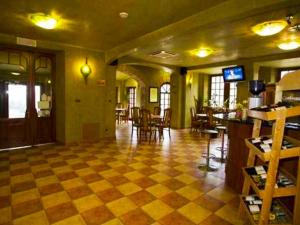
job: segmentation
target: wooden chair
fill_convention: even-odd
[[[161,109],[160,107],[154,107],[153,115],[160,115]]]
[[[154,128],[151,123],[151,116],[150,111],[146,109],[142,109],[140,112],[141,117],[140,118],[140,128],[139,130],[140,134],[139,138],[141,142],[143,136],[144,137],[146,141],[149,133],[149,143],[150,143],[152,135],[153,132],[154,134]]]
[[[124,112],[124,114],[121,114],[120,117],[121,122],[125,122],[127,125],[129,118],[129,109],[126,109]]]
[[[192,107],[190,108],[191,120],[191,131],[192,133],[193,129],[196,131],[198,131],[198,129],[200,130],[202,126],[202,121],[197,118],[196,112],[194,107]]]
[[[206,110],[207,116],[207,120],[204,124],[203,122],[203,127],[207,129],[214,129],[216,127],[216,123],[214,119],[213,118],[213,108],[211,107],[207,107]]]
[[[172,112],[170,108],[168,108],[164,110],[164,114],[163,118],[160,123],[156,124],[156,128],[158,129],[159,134],[159,138],[163,137],[163,130],[166,129],[168,130],[169,134],[169,138],[171,138],[170,129],[171,118]],[[155,136],[156,134],[156,129],[155,131]]]
[[[132,124],[131,139],[133,135],[133,131],[135,127],[136,129],[137,137],[138,139],[140,124],[140,108],[138,107],[132,107],[131,110],[131,116]]]

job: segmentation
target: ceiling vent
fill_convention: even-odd
[[[165,58],[163,59],[168,58],[175,57],[176,55],[175,53],[164,51],[163,50],[161,51],[156,52],[149,54],[152,56],[160,58]]]

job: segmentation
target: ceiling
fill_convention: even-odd
[[[260,37],[252,33],[250,28],[257,23],[274,19],[283,19],[287,15],[292,13],[295,17],[294,23],[300,23],[300,1],[292,0],[252,0],[246,4],[244,0],[216,0],[212,1],[198,0],[109,0],[91,0],[87,1],[79,0],[40,1],[36,0],[12,0],[0,2],[0,33],[5,34],[89,48],[105,52],[107,62],[120,58],[128,57],[163,65],[187,67],[201,65],[207,65],[215,63],[282,53],[275,45],[280,41],[291,37],[299,39],[300,33],[291,33],[286,30],[276,35],[268,37]],[[54,13],[60,16],[62,22],[59,28],[55,30],[46,30],[33,26],[27,18],[28,13],[35,12]],[[193,55],[189,52],[201,46],[208,46],[214,49],[214,53],[206,58],[200,58]],[[176,57],[168,58],[158,58],[150,55],[151,53],[163,50],[174,53]],[[129,13],[128,19],[121,19],[118,14],[124,11]]]

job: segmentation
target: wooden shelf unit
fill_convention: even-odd
[[[244,199],[244,196],[240,196],[241,205],[241,209],[246,212],[246,214],[250,221],[252,225],[258,225],[260,221],[254,220],[253,216],[248,207]],[[281,203],[280,204],[284,210],[286,214],[286,218],[287,222],[281,223],[279,223],[275,221],[269,224],[276,225],[293,225],[293,216],[287,208]]]
[[[273,197],[277,197],[292,196],[296,195],[296,190],[297,192],[296,185],[295,186],[281,187],[275,188],[274,191]],[[247,171],[247,169],[252,168],[254,167],[245,167],[247,168],[243,168],[243,172],[245,179],[249,179],[250,183],[251,186],[257,195],[262,199],[264,198],[264,193],[265,195],[264,189],[260,189],[257,185],[257,184],[252,178]],[[280,173],[282,173],[295,182],[295,179],[291,177],[283,172]]]
[[[284,140],[285,139],[291,143],[297,147],[295,147],[287,149],[281,149],[280,154],[280,159],[295,157],[298,157],[300,154],[300,141],[296,139],[286,136],[284,136]],[[252,151],[254,151],[256,156],[260,158],[263,162],[267,162],[270,161],[271,156],[271,152],[264,152],[253,144],[251,142],[249,139],[245,139],[245,143],[248,148]],[[267,136],[263,136],[271,138],[273,136],[269,135]]]
[[[274,197],[295,196],[294,213],[292,219],[293,223],[287,223],[289,224],[300,225],[300,149],[299,141],[289,137],[284,137],[284,131],[286,118],[300,115],[300,106],[285,109],[284,107],[274,111],[266,112],[252,110],[248,110],[248,116],[253,117],[254,119],[254,124],[252,134],[252,138],[258,138],[260,134],[262,120],[269,121],[273,121],[272,132],[272,144],[271,151],[266,153],[258,148],[247,139],[245,141],[246,145],[249,149],[249,154],[247,162],[247,167],[251,167],[255,166],[255,161],[256,157],[260,158],[263,162],[268,162],[268,168],[266,181],[264,190],[259,189],[250,176],[244,171],[245,178],[242,193],[244,197],[250,194],[250,186],[262,200],[262,205],[258,222],[254,221],[251,214],[245,205],[245,203],[241,198],[240,210],[245,209],[249,217],[252,224],[265,225],[274,223],[269,223],[269,219],[272,201]],[[275,186],[277,179],[279,163],[280,159],[285,158],[290,158],[293,157],[298,157],[298,164],[296,184],[295,188],[279,188],[276,190]],[[294,144],[296,147],[282,150],[282,144],[283,138]]]

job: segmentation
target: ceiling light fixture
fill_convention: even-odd
[[[47,15],[43,13],[35,13],[33,14],[29,14],[29,18],[35,25],[45,29],[53,29],[57,26],[58,22],[55,18],[49,15]]]
[[[210,48],[202,48],[198,49],[192,51],[193,54],[198,56],[199,57],[203,58],[208,56],[212,54],[213,52],[214,51]]]
[[[279,44],[278,45],[279,48],[283,50],[291,50],[296,49],[300,47],[300,42],[298,41],[289,41],[287,42],[283,42]]]
[[[128,17],[128,13],[126,12],[120,12],[119,15],[122,19],[124,19]]]
[[[288,24],[286,21],[282,20],[276,20],[272,21],[268,21],[261,23],[260,23],[256,25],[251,28],[253,32],[260,36],[270,36],[278,33],[284,29]]]

